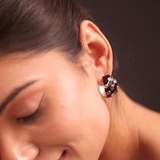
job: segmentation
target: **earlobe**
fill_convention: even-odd
[[[97,80],[100,81],[102,80],[102,76],[107,75],[111,75],[112,73],[113,58],[112,57],[112,51],[109,43],[105,37],[101,32],[96,25],[91,22],[87,20],[84,21],[80,23],[80,38],[83,49],[88,56],[90,57],[93,62],[94,68],[96,72],[97,76]]]

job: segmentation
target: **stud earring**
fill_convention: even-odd
[[[100,85],[99,88],[102,95],[107,98],[112,97],[118,92],[119,88],[118,83],[117,85],[117,80],[110,76],[111,75],[107,75],[103,77],[103,84]]]

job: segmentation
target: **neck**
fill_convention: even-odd
[[[152,142],[148,142],[149,138],[153,141],[152,132],[155,133],[154,131],[150,131],[150,132],[147,131],[148,127],[148,125],[153,128],[153,123],[155,126],[155,122],[151,122],[151,117],[155,118],[152,120],[160,122],[160,118],[159,114],[149,110],[145,108],[133,101],[121,90],[120,90],[118,94],[115,96],[109,99],[107,99],[107,105],[110,111],[111,121],[110,125],[110,129],[104,148],[101,156],[98,160],[104,160],[108,159],[117,160],[117,159],[121,160],[141,160],[144,158],[145,160],[149,160],[150,158],[148,157],[152,156],[151,160],[152,159],[157,160],[159,159],[153,158],[152,153],[153,155],[153,149],[151,152],[150,146]],[[144,145],[147,140],[148,146]],[[155,144],[157,143],[153,144],[151,145],[157,145]],[[154,128],[157,129],[157,126]],[[154,141],[157,142],[157,139]],[[146,156],[146,152],[148,153]],[[159,132],[160,134],[160,129]],[[159,148],[160,150],[160,145]]]

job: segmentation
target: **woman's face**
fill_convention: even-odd
[[[104,146],[109,128],[109,117],[108,110],[98,90],[98,84],[95,77],[92,64],[85,69],[89,72],[89,76],[87,77],[81,72],[74,65],[59,54],[48,53],[28,58],[21,59],[3,58],[0,62],[0,156],[2,160],[82,160],[97,160]]]

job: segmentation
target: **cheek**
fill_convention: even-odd
[[[84,123],[84,118],[80,115],[82,115],[80,110],[74,108],[74,109],[70,106],[57,105],[57,107],[53,107],[49,109],[46,113],[46,115],[45,119],[38,128],[38,125],[37,128],[39,137],[36,136],[38,142],[48,145],[58,145],[62,144],[64,145],[68,145],[77,141],[81,137],[80,133],[81,133],[83,129],[82,127]],[[41,138],[42,136],[43,138],[43,139]]]
[[[46,113],[46,117],[44,121],[39,128],[37,127],[36,131],[35,138],[38,143],[45,145],[50,145],[55,146],[60,145],[67,146],[73,149],[79,156],[83,155],[85,156],[89,155],[93,155],[97,158],[103,148],[107,135],[109,128],[109,116],[108,111],[106,106],[100,99],[96,97],[96,101],[90,100],[92,101],[86,101],[87,94],[84,94],[84,96],[81,96],[81,99],[75,98],[67,100],[66,99],[64,104],[62,99],[57,97],[56,99],[52,98],[52,107],[50,107]],[[95,99],[94,95],[90,95],[91,97]],[[95,158],[87,157],[90,159],[94,159]]]

